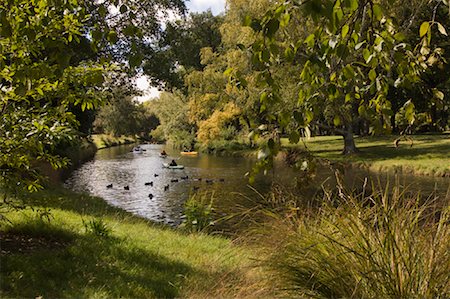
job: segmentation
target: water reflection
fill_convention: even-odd
[[[255,192],[248,188],[245,174],[252,168],[254,161],[238,157],[218,157],[206,155],[199,155],[198,157],[180,156],[179,152],[166,148],[162,145],[141,145],[145,151],[141,154],[131,153],[132,145],[99,150],[93,160],[82,165],[78,170],[74,171],[65,184],[69,188],[79,192],[84,192],[104,198],[107,202],[133,213],[155,221],[175,225],[181,222],[183,210],[183,204],[194,187],[203,190],[216,190],[220,200],[226,200],[232,198],[231,193],[238,192],[257,197]],[[413,189],[421,189],[431,193],[435,189],[444,194],[449,185],[449,180],[445,178],[415,177],[406,175],[401,178],[401,182]],[[273,179],[285,183],[292,183],[294,174],[291,170],[284,167],[277,166],[275,171],[269,176],[259,176],[255,185],[256,189],[263,192],[268,190]],[[364,178],[374,175],[362,170],[346,169],[345,179],[347,186],[358,188]],[[311,183],[311,188],[316,191],[328,177],[332,176],[331,172],[321,171]],[[182,170],[172,170],[163,168],[161,163],[169,161],[174,158],[178,163],[186,167]],[[164,159],[158,156],[163,147],[170,157]],[[333,188],[336,182],[331,178],[326,181],[325,185]],[[380,179],[383,183],[393,175],[382,175]],[[113,184],[113,188],[106,188],[108,184]],[[144,184],[153,182],[153,186]],[[129,186],[129,190],[125,190],[124,186]],[[178,182],[170,181],[178,178]],[[187,180],[180,178],[188,176]],[[169,190],[164,189],[168,184]],[[213,183],[207,183],[210,179]]]

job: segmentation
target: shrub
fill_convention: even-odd
[[[207,231],[210,226],[214,225],[213,216],[213,210],[214,192],[204,192],[202,193],[196,193],[192,194],[186,202],[184,211],[185,219],[181,227],[190,232],[194,232]]]

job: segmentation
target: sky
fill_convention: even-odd
[[[214,16],[223,12],[224,12],[225,8],[225,4],[226,0],[191,0],[185,3],[190,12],[199,12],[206,11],[210,8]],[[136,98],[138,101],[142,102],[151,98],[159,97],[159,92],[156,88],[150,87],[148,80],[145,76],[140,76],[142,77],[137,78],[136,83],[139,89],[141,89],[144,93],[144,95]]]

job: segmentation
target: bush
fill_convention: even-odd
[[[213,209],[214,193],[205,192],[203,193],[196,193],[192,194],[186,202],[184,211],[185,219],[181,227],[190,232],[196,232],[207,231],[210,226],[214,225],[213,216]]]
[[[299,216],[294,226],[289,222],[285,221],[276,228],[277,234],[285,230],[285,240],[266,263],[280,278],[280,283],[289,295],[301,297],[324,298],[450,298],[450,285],[448,281],[450,270],[450,211],[448,199],[443,203],[431,202],[422,203],[419,195],[408,195],[396,188],[391,191],[387,190],[357,195],[347,194],[341,189],[333,196],[328,194],[322,207],[315,213]]]

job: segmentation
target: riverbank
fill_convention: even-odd
[[[98,149],[102,149],[114,146],[129,144],[131,144],[137,142],[136,138],[132,136],[114,136],[106,134],[95,134],[91,136],[93,142],[97,148]]]
[[[60,188],[54,188],[43,192],[32,194],[28,200],[30,208],[22,211],[10,211],[3,215],[11,222],[1,222],[0,227],[1,244],[1,297],[86,298],[120,298],[194,298],[268,296],[266,286],[262,285],[257,271],[252,267],[251,252],[227,239],[199,234],[188,234],[155,224],[108,205],[102,199],[79,194]]]
[[[282,141],[283,148],[297,148],[301,150],[308,150],[314,155],[320,158],[347,163],[353,166],[367,168],[372,171],[394,171],[419,175],[442,177],[450,177],[450,134],[440,134],[438,135],[414,135],[408,140],[402,139],[396,146],[394,142],[398,136],[355,137],[355,143],[360,152],[352,155],[342,155],[343,140],[341,136],[325,136],[315,137],[295,145],[289,144],[288,140],[283,138]]]

